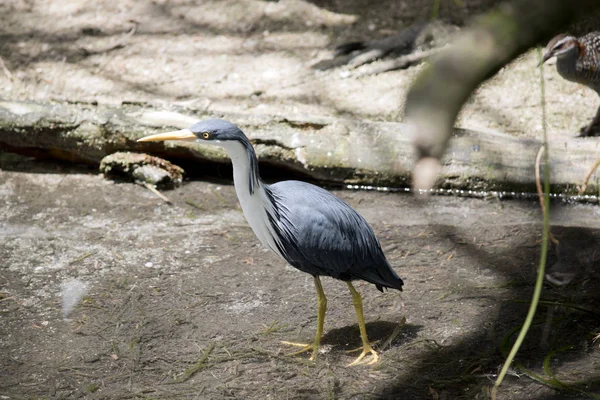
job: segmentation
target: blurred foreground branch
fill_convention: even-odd
[[[413,186],[420,189],[428,189],[433,186],[441,166],[440,161],[446,149],[453,130],[453,124],[462,106],[477,87],[509,62],[528,49],[562,31],[565,26],[584,14],[600,8],[600,2],[596,0],[575,0],[568,2],[561,0],[518,0],[510,4],[506,3],[500,6],[496,11],[488,13],[476,20],[472,27],[464,31],[451,46],[442,51],[418,77],[407,95],[405,113],[413,134],[413,143],[416,149],[417,159],[413,172]]]

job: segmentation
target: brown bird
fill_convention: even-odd
[[[600,31],[594,31],[578,38],[567,34],[559,34],[551,40],[546,47],[542,63],[555,56],[557,57],[557,71],[565,79],[582,84],[594,90],[600,95]],[[600,107],[591,123],[586,127],[581,130],[580,136],[595,136],[599,133],[593,129],[600,125]]]

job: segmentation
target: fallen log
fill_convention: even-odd
[[[363,121],[312,116],[279,116],[235,113],[197,112],[181,109],[162,111],[131,104],[118,108],[88,104],[41,104],[0,100],[0,150],[40,157],[97,165],[104,156],[119,151],[141,152],[159,156],[175,162],[186,160],[229,163],[225,153],[214,147],[191,143],[136,143],[137,138],[170,129],[187,127],[197,120],[208,118],[224,118],[236,123],[245,131],[253,142],[263,166],[291,170],[320,182],[400,187],[409,186],[412,167],[415,157],[407,125],[400,123]],[[443,159],[443,168],[437,183],[437,187],[470,190],[494,190],[535,192],[534,161],[541,144],[541,140],[520,138],[498,133],[455,129],[449,148]],[[550,142],[552,192],[557,193],[575,193],[593,164],[600,156],[600,140],[593,138],[566,138]],[[597,194],[600,188],[597,175],[593,175],[587,187],[587,193]]]

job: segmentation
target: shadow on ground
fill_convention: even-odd
[[[387,193],[336,191],[371,222],[391,262],[406,283],[405,292],[380,293],[368,284],[360,284],[370,338],[378,341],[382,361],[375,367],[345,368],[356,355],[345,353],[360,343],[352,301],[344,284],[326,278],[323,282],[328,299],[323,352],[314,363],[302,356],[288,357],[281,340],[310,341],[314,336],[316,308],[312,278],[292,269],[260,247],[240,213],[232,186],[217,183],[189,182],[177,190],[164,193],[175,203],[170,207],[141,186],[110,182],[81,170],[39,170],[44,164],[24,160],[19,168],[0,172],[1,213],[5,222],[0,231],[2,325],[0,329],[0,394],[13,397],[160,398],[361,398],[462,399],[485,398],[528,308],[539,253],[539,213],[536,202],[488,202],[466,198],[435,197],[425,206],[412,197]],[[546,285],[532,331],[517,358],[518,364],[501,389],[502,399],[579,398],[600,392],[597,370],[599,350],[592,338],[600,331],[596,306],[600,297],[596,255],[600,234],[592,216],[597,212],[593,206],[553,204],[554,233],[565,247],[557,254],[553,249],[548,264],[572,279],[566,286]],[[60,285],[73,279],[88,283],[89,291],[66,321],[62,319]]]

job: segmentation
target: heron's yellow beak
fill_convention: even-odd
[[[170,140],[176,140],[191,141],[197,139],[196,135],[189,129],[183,129],[181,130],[163,133],[147,136],[137,140],[137,142],[163,141]]]

